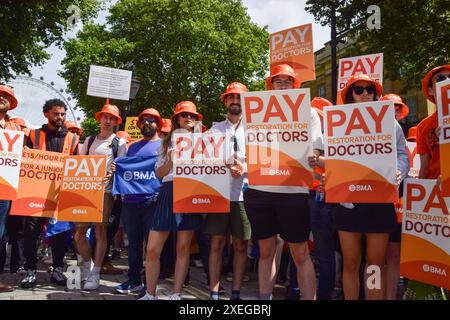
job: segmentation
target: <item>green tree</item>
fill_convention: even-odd
[[[101,4],[100,0],[63,0],[50,2],[41,0],[24,1],[10,0],[1,0],[0,19],[1,40],[0,43],[0,80],[5,81],[9,80],[14,74],[30,74],[30,69],[32,66],[41,65],[49,58],[49,54],[44,50],[53,44],[61,45],[63,40],[64,35],[73,22],[71,18],[72,14],[67,12],[67,8],[71,5],[76,5],[80,10],[80,19],[85,22],[96,14]]]
[[[226,111],[218,98],[228,83],[234,81],[243,82],[253,89],[261,87],[263,78],[268,67],[268,36],[267,27],[261,28],[252,22],[240,0],[122,0],[112,7],[107,22],[107,26],[89,25],[73,39],[64,44],[67,54],[63,62],[64,68],[60,75],[67,81],[71,92],[87,115],[92,116],[104,103],[104,99],[86,96],[89,68],[90,64],[133,70],[135,77],[141,81],[141,86],[132,111],[135,114],[144,108],[155,107],[166,117],[170,116],[176,103],[185,100],[193,100],[204,115],[207,124],[223,117]],[[112,101],[123,108],[128,102]]]
[[[306,10],[313,14],[318,22],[324,25],[330,25],[330,6],[332,2],[337,4],[338,19],[337,23],[340,30],[347,29],[351,30],[345,35],[358,40],[350,48],[349,55],[355,55],[384,52],[385,76],[391,80],[402,79],[405,84],[405,89],[420,86],[420,81],[428,70],[435,66],[449,63],[450,59],[450,30],[449,25],[450,21],[449,4],[448,0],[363,0],[341,1],[319,0],[308,0]],[[381,28],[369,30],[367,26],[367,20],[372,13],[367,13],[367,8],[371,5],[378,5],[381,11]]]

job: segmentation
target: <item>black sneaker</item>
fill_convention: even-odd
[[[28,270],[25,275],[23,279],[20,284],[20,287],[25,289],[32,288],[35,286],[36,282],[36,270]]]
[[[67,282],[67,277],[64,275],[63,270],[61,267],[57,267],[56,269],[55,267],[51,275],[50,280],[51,282],[61,286],[66,286]]]
[[[110,259],[112,260],[116,260],[120,259],[120,257],[121,251],[118,249],[113,249],[110,255]]]

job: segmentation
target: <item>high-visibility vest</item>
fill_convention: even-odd
[[[46,133],[43,129],[30,130],[30,138],[32,142],[35,149],[46,150]],[[64,143],[62,153],[69,154],[73,154],[78,144],[79,138],[77,135],[70,132],[68,132],[64,138]]]

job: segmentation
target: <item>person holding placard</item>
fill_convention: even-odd
[[[119,110],[116,106],[107,104],[95,115],[96,119],[99,123],[100,131],[98,135],[87,137],[83,145],[80,150],[81,155],[107,155],[107,165],[108,179],[106,183],[103,201],[103,223],[95,223],[95,246],[93,250],[91,248],[86,237],[86,233],[91,223],[77,223],[74,236],[75,246],[78,252],[83,257],[82,281],[85,281],[83,288],[85,290],[95,290],[99,288],[100,272],[107,247],[107,231],[109,220],[114,203],[114,199],[112,195],[112,180],[111,165],[116,157],[125,156],[127,152],[127,146],[125,140],[119,138],[114,134],[113,129],[122,122],[120,115]]]
[[[210,296],[214,301],[219,299],[220,276],[221,272],[223,250],[225,246],[227,234],[230,233],[232,237],[233,247],[233,270],[231,300],[239,300],[242,281],[244,275],[246,263],[248,241],[251,237],[251,227],[245,210],[243,198],[243,186],[248,180],[245,159],[245,138],[244,127],[242,123],[242,111],[240,93],[248,91],[246,86],[237,82],[233,82],[227,86],[226,90],[221,96],[221,101],[225,104],[227,111],[227,120],[216,123],[210,130],[210,132],[230,133],[233,150],[233,163],[230,167],[232,179],[231,186],[231,194],[230,213],[226,214],[210,214],[206,215],[204,232],[211,235],[211,246],[209,260],[210,290]]]
[[[271,300],[276,275],[275,256],[277,249],[277,235],[279,234],[282,239],[288,242],[291,254],[297,269],[297,277],[303,300],[312,300],[316,298],[316,279],[314,267],[311,260],[307,244],[311,230],[310,225],[309,191],[308,187],[288,186],[249,186],[244,193],[245,208],[251,224],[253,240],[258,240],[260,251],[260,255],[258,267],[259,293],[261,300]],[[291,66],[283,64],[272,67],[270,76],[266,80],[266,89],[271,90],[281,90],[298,88],[302,85]],[[319,116],[316,110],[311,108],[310,131],[314,155],[318,156],[323,150],[323,140]]]
[[[396,215],[393,203],[343,203],[336,206],[334,220],[338,232],[343,255],[343,283],[345,300],[354,300],[358,299],[360,287],[359,272],[361,260],[361,252],[362,236],[366,237],[366,244],[367,266],[377,266],[381,273],[381,287],[367,290],[367,299],[385,299],[385,282],[386,273],[384,269],[389,236],[396,229]],[[382,85],[365,74],[361,74],[350,77],[340,95],[345,104],[378,101],[382,93]],[[409,162],[404,134],[399,124],[395,121],[396,129],[397,161],[397,182],[399,185],[409,172]]]
[[[419,174],[419,179],[438,179],[440,175],[440,161],[439,138],[437,130],[438,126],[438,117],[437,111],[420,122],[417,127],[417,152],[420,156],[421,164]],[[428,72],[422,80],[422,93],[427,99],[433,103],[436,103],[436,83],[450,78],[450,65],[444,65],[435,68]]]
[[[196,121],[202,121],[202,115],[198,113],[195,104],[190,101],[182,101],[176,105],[175,112],[171,118],[172,122],[172,129],[163,141],[156,167],[156,175],[163,181],[156,205],[156,209],[152,225],[148,238],[146,260],[146,270],[147,290],[146,295],[140,300],[157,300],[156,291],[160,269],[160,258],[163,247],[168,237],[171,232],[176,232],[176,259],[173,292],[169,298],[171,300],[181,300],[181,290],[189,268],[189,254],[190,246],[194,231],[199,230],[202,224],[202,216],[199,214],[174,214],[173,209],[173,155],[172,136],[174,131],[179,130],[183,132],[193,132]]]
[[[5,129],[10,130],[21,131],[20,126],[10,120],[9,116],[7,114],[8,111],[13,109],[17,107],[18,103],[13,91],[10,87],[2,85],[0,88],[0,129]],[[4,234],[5,228],[5,223],[8,212],[11,204],[11,200],[0,200],[0,240],[2,239]],[[14,290],[13,287],[5,285],[0,282],[0,292],[9,292]]]
[[[26,147],[30,148],[74,155],[78,155],[78,145],[79,137],[69,131],[64,125],[67,109],[67,107],[64,102],[58,99],[52,99],[45,102],[43,109],[44,116],[48,119],[48,123],[43,125],[42,128],[31,131],[26,143]],[[21,288],[31,288],[35,286],[36,282],[37,256],[37,242],[47,218],[39,217],[24,217],[25,221],[24,234],[24,249],[26,274],[20,284]],[[53,270],[50,281],[58,285],[65,286],[67,281],[67,277],[63,274],[64,262],[64,257],[67,249],[66,244],[68,230],[52,236],[52,242],[51,242],[53,262]]]

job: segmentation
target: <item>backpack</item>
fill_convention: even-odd
[[[116,136],[115,136],[112,141],[110,146],[108,146],[112,148],[113,155],[113,159],[117,158],[118,154],[119,144],[119,138]],[[86,138],[87,142],[87,154],[89,154],[90,149],[92,145],[95,140],[95,136],[90,136]]]

